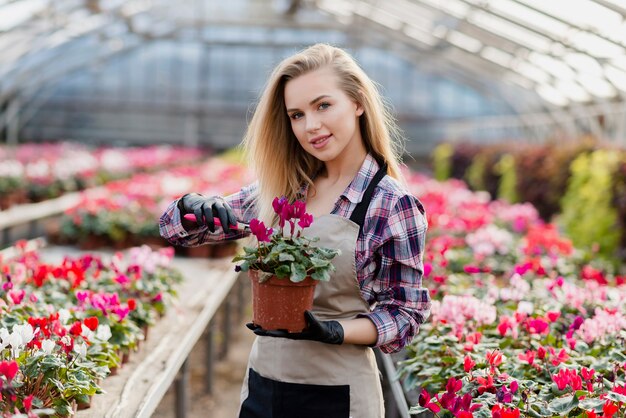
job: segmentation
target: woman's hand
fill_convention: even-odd
[[[352,344],[373,346],[377,341],[378,335],[377,330],[373,322],[366,318],[358,318],[350,320],[334,321],[336,320],[323,321],[319,320],[309,311],[305,311],[305,318],[307,323],[307,327],[302,333],[291,333],[279,330],[267,331],[258,326],[251,323],[245,325],[257,335],[262,336],[278,337],[297,340],[307,340],[318,341],[331,344]]]
[[[332,320],[326,321],[320,321],[309,311],[305,311],[305,318],[307,323],[307,327],[303,332],[297,333],[290,333],[286,331],[278,330],[267,331],[252,323],[245,324],[249,329],[253,330],[256,335],[263,336],[278,337],[296,340],[306,340],[317,341],[330,344],[342,344],[344,341],[344,331],[342,325],[337,321]]]
[[[230,225],[236,225],[237,219],[233,210],[223,198],[217,196],[211,197],[206,197],[200,194],[195,193],[191,193],[183,196],[178,203],[178,207],[181,213],[181,219],[186,214],[191,213],[195,215],[196,219],[196,226],[183,218],[183,226],[186,230],[199,226],[206,226],[211,233],[215,232],[215,226],[214,217],[218,217],[225,233],[230,232]]]

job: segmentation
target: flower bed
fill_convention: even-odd
[[[176,293],[173,286],[181,280],[180,274],[169,267],[173,254],[172,248],[153,251],[147,247],[130,249],[128,255],[116,254],[108,260],[89,254],[74,258],[66,257],[60,263],[45,263],[36,252],[24,252],[17,258],[0,263],[0,278],[3,286],[0,292],[0,384],[0,413],[5,416],[22,413],[30,416],[70,416],[75,408],[81,409],[89,406],[91,396],[100,392],[98,382],[117,369],[146,336],[148,328],[165,310]]]
[[[242,165],[228,162],[220,158],[212,158],[201,164],[165,170],[152,174],[144,174],[136,175],[129,179],[112,182],[96,192],[88,192],[84,193],[79,204],[67,211],[62,221],[57,242],[78,244],[85,249],[92,249],[107,246],[122,248],[145,243],[166,244],[159,236],[158,220],[168,204],[173,200],[190,191],[196,191],[206,195],[224,195],[232,193],[251,180],[249,171]],[[184,250],[191,254],[200,251],[206,256],[212,255],[221,256],[232,254],[235,243],[223,243],[216,245],[199,247],[190,249],[176,248],[180,253]]]
[[[413,413],[431,411],[439,416],[474,417],[624,416],[626,409],[626,277],[611,273],[611,269],[599,264],[589,263],[554,226],[541,221],[536,210],[529,204],[513,205],[491,200],[487,194],[470,192],[463,183],[455,180],[442,183],[414,175],[411,180],[413,190],[426,207],[430,225],[425,260],[424,279],[433,294],[432,316],[406,351],[406,360],[399,363],[406,390],[419,391],[419,404],[413,407]]]
[[[149,171],[172,165],[195,161],[202,157],[205,153],[198,149],[166,146],[159,146],[124,148],[107,148],[91,149],[81,144],[62,142],[59,143],[23,144],[16,147],[0,146],[0,211],[21,203],[36,202],[57,197],[67,192],[82,190],[89,187],[103,184],[113,179],[127,177],[134,172]]]

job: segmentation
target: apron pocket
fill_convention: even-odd
[[[263,377],[250,368],[248,381],[249,391],[248,398],[243,402],[239,418],[345,418],[349,418],[350,410],[350,385],[320,385],[284,382],[277,381]]]

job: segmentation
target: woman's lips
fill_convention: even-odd
[[[318,137],[319,138],[315,138],[310,142],[313,147],[313,148],[318,149],[323,148],[329,141],[332,136],[332,134],[330,134],[330,135]]]

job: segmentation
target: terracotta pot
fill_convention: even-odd
[[[253,323],[267,330],[286,330],[290,332],[300,332],[305,329],[306,325],[304,314],[305,310],[312,310],[314,293],[317,281],[309,277],[298,283],[291,282],[288,278],[280,279],[274,276],[263,283],[259,283],[259,272],[253,269],[249,273],[252,284]]]

